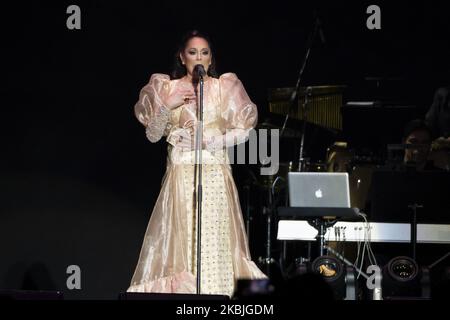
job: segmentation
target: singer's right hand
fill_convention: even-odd
[[[165,101],[165,105],[169,110],[173,110],[179,107],[184,104],[187,104],[194,100],[195,102],[196,97],[193,89],[180,87],[178,88],[177,88],[169,95]]]

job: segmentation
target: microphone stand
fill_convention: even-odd
[[[203,87],[204,83],[202,74],[200,74],[199,77],[200,90],[199,95],[199,106],[198,111],[199,115],[198,118],[199,120],[197,124],[196,140],[195,144],[196,148],[195,159],[195,170],[196,172],[195,177],[197,177],[197,220],[197,288],[196,293],[199,294],[201,293],[201,233],[202,203],[202,152],[203,130]]]
[[[313,31],[310,35],[308,42],[308,46],[304,60],[301,68],[299,74],[294,91],[293,91],[289,100],[289,106],[280,134],[280,139],[284,132],[287,122],[289,115],[290,110],[294,109],[294,103],[296,99],[300,86],[301,81],[311,50],[316,35],[319,28],[319,19],[316,17]],[[304,109],[304,120],[300,151],[299,160],[299,164],[298,171],[303,171],[302,169],[303,154],[304,138],[306,126],[306,114],[307,110],[306,107],[307,100],[305,100]]]
[[[309,97],[310,97],[312,92],[312,88],[308,86],[305,95],[305,101],[303,105],[303,119],[302,134],[300,146],[299,156],[298,167],[298,171],[304,171],[304,163],[303,155],[305,136],[306,132],[307,118],[308,109]]]

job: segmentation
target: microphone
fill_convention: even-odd
[[[195,65],[193,72],[195,76],[202,77],[204,77],[206,74],[206,72],[203,65],[202,64],[199,64]]]

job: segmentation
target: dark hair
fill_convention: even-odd
[[[405,142],[409,135],[416,131],[424,131],[428,132],[431,140],[432,136],[432,131],[431,129],[424,120],[420,119],[415,119],[407,123],[404,129],[403,142],[404,140]]]
[[[216,69],[215,57],[210,39],[207,35],[196,30],[192,30],[194,31],[190,31],[184,35],[180,43],[177,51],[174,57],[174,63],[173,70],[171,74],[172,79],[177,79],[181,78],[187,74],[187,71],[180,58],[180,54],[184,51],[188,43],[192,38],[197,37],[205,39],[208,43],[212,56],[211,65],[209,66],[207,74],[212,77],[217,78],[218,76]]]

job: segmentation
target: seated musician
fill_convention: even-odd
[[[410,223],[412,210],[409,206],[415,202],[422,206],[417,212],[417,223],[445,224],[448,218],[448,201],[441,196],[448,188],[448,173],[443,172],[442,168],[436,166],[431,156],[432,152],[432,131],[424,120],[417,119],[411,121],[405,126],[403,142],[408,147],[404,150],[403,165],[407,170],[401,174],[395,170],[389,173],[390,167],[380,168],[375,171],[372,180],[364,210],[369,215],[369,221],[391,223]],[[390,243],[389,245],[383,244],[375,244],[373,248],[378,263],[382,266],[395,256],[411,256],[411,247],[409,243]],[[440,257],[440,248],[428,245],[426,249],[419,247],[417,254],[418,261],[424,263],[431,263]]]
[[[403,141],[403,143],[408,147],[405,149],[403,162],[407,167],[412,168],[418,171],[440,170],[441,168],[437,167],[432,158],[430,158],[432,143],[432,131],[425,121],[418,119],[410,121],[405,127]]]

